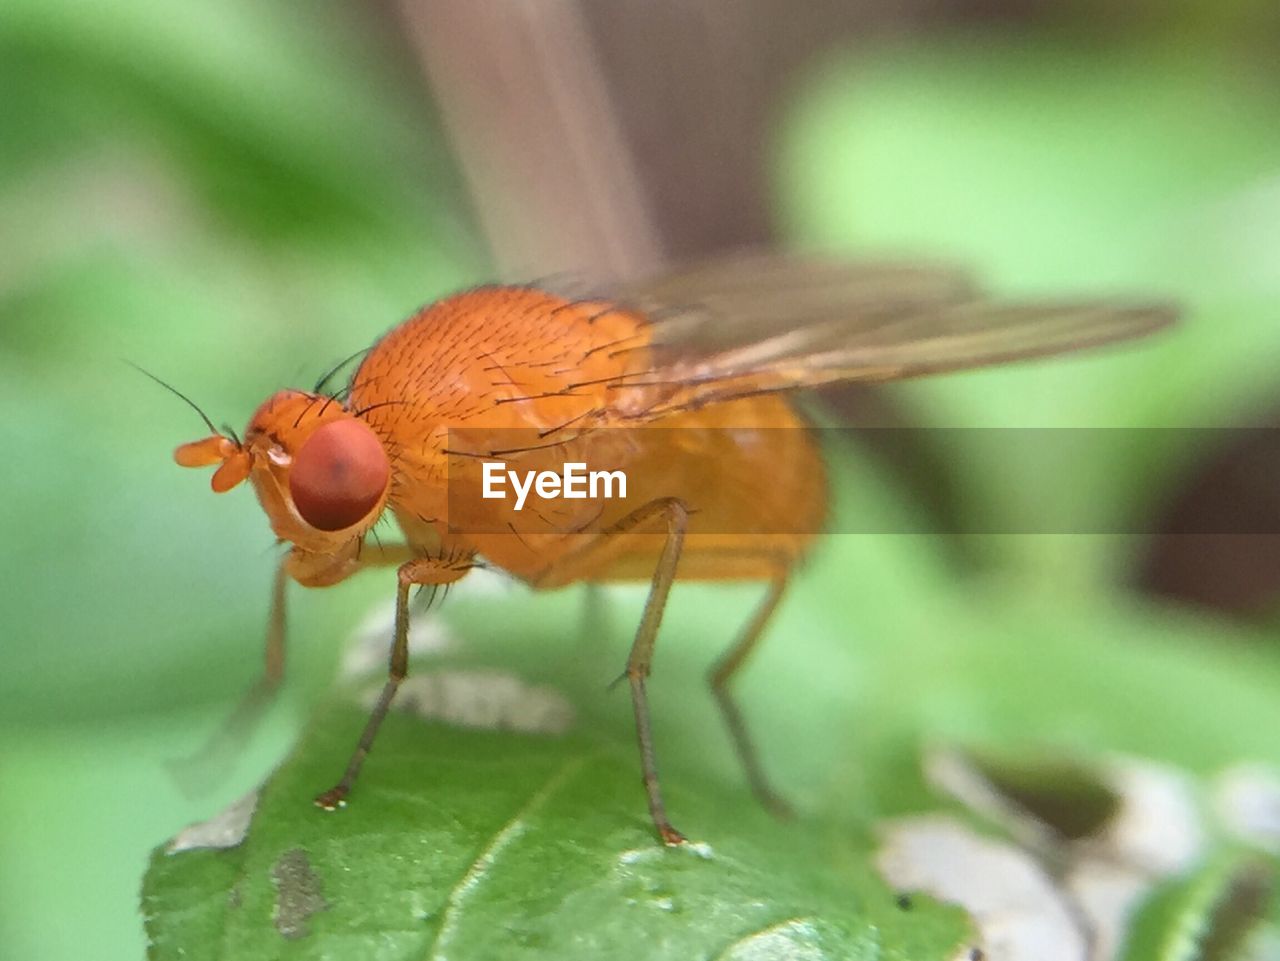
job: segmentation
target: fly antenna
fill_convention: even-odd
[[[131,361],[125,360],[126,363],[179,398],[192,408],[201,418],[212,434],[218,435],[222,433],[214,425],[212,421],[198,405],[188,397],[174,387],[157,376]],[[236,445],[241,446],[234,432],[230,430],[231,436],[235,439]]]

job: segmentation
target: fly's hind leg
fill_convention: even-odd
[[[741,711],[732,694],[730,684],[756,648],[785,592],[791,570],[804,546],[804,540],[784,535],[730,533],[712,535],[694,534],[687,546],[681,568],[681,579],[705,581],[763,581],[769,585],[767,592],[733,643],[714,663],[708,674],[709,685],[727,727],[750,788],[763,806],[779,817],[789,817],[791,808],[769,783]]]
[[[772,788],[760,762],[758,754],[743,717],[729,687],[730,681],[743,666],[755,648],[785,591],[788,582],[785,572],[774,577],[770,584],[767,594],[730,648],[716,661],[708,675],[708,682],[729,732],[752,791],[763,806],[778,817],[786,818],[792,814],[790,805]]]

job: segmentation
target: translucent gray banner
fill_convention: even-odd
[[[1280,429],[1120,428],[778,428],[743,426],[647,426],[635,428],[454,430],[449,433],[446,451],[447,521],[458,533],[579,534],[626,524],[628,516],[660,498],[677,498],[690,509],[690,532],[723,535],[898,534],[964,533],[1015,534],[1167,534],[1280,534]],[[1179,492],[1205,479],[1209,463],[1219,472],[1195,511],[1180,511],[1171,528],[1170,510]],[[836,508],[835,486],[852,485],[853,509]]]

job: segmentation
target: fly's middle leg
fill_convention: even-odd
[[[658,774],[646,684],[650,672],[657,635],[672,583],[675,579],[689,519],[689,509],[677,498],[660,498],[646,504],[596,535],[579,549],[557,562],[535,582],[535,586],[547,587],[576,580],[587,580],[610,560],[626,553],[627,545],[638,538],[652,542],[655,528],[666,528],[661,548],[652,576],[650,590],[628,659],[624,675],[631,689],[637,739],[641,757],[642,777],[652,821],[661,840],[669,846],[685,843],[686,837],[672,825],[667,815]]]

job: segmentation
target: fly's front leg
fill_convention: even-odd
[[[287,557],[278,566],[274,574],[264,651],[263,673],[206,743],[191,756],[172,762],[170,767],[178,781],[190,792],[216,782],[235,756],[240,753],[274,701],[283,680],[285,665],[285,619],[287,572]]]
[[[264,652],[263,673],[254,685],[246,692],[232,717],[228,719],[228,729],[234,726],[242,728],[246,735],[255,728],[258,720],[273,701],[283,680],[285,671],[286,611],[287,557],[277,567],[273,580]]]
[[[285,666],[287,558],[277,566],[273,581],[264,651],[263,675],[245,695],[229,722],[228,727],[234,725],[242,729],[245,738],[254,730],[269,706],[273,703],[284,677]]]
[[[388,677],[362,732],[356,747],[339,782],[316,797],[315,804],[326,810],[333,810],[344,805],[400,684],[408,673],[409,591],[414,586],[439,586],[457,581],[467,573],[472,565],[471,558],[426,557],[408,561],[399,567],[394,632],[389,661]]]
[[[322,558],[304,554],[295,548],[285,555],[277,566],[273,580],[264,649],[263,672],[204,746],[191,756],[171,763],[170,767],[178,781],[188,790],[194,791],[217,782],[224,770],[242,750],[275,700],[284,678],[286,662],[286,608],[287,586],[290,580],[297,580],[305,586],[329,586],[365,568],[401,563],[411,555],[406,545],[392,545],[384,549],[363,551],[358,558],[337,567],[325,567]]]

